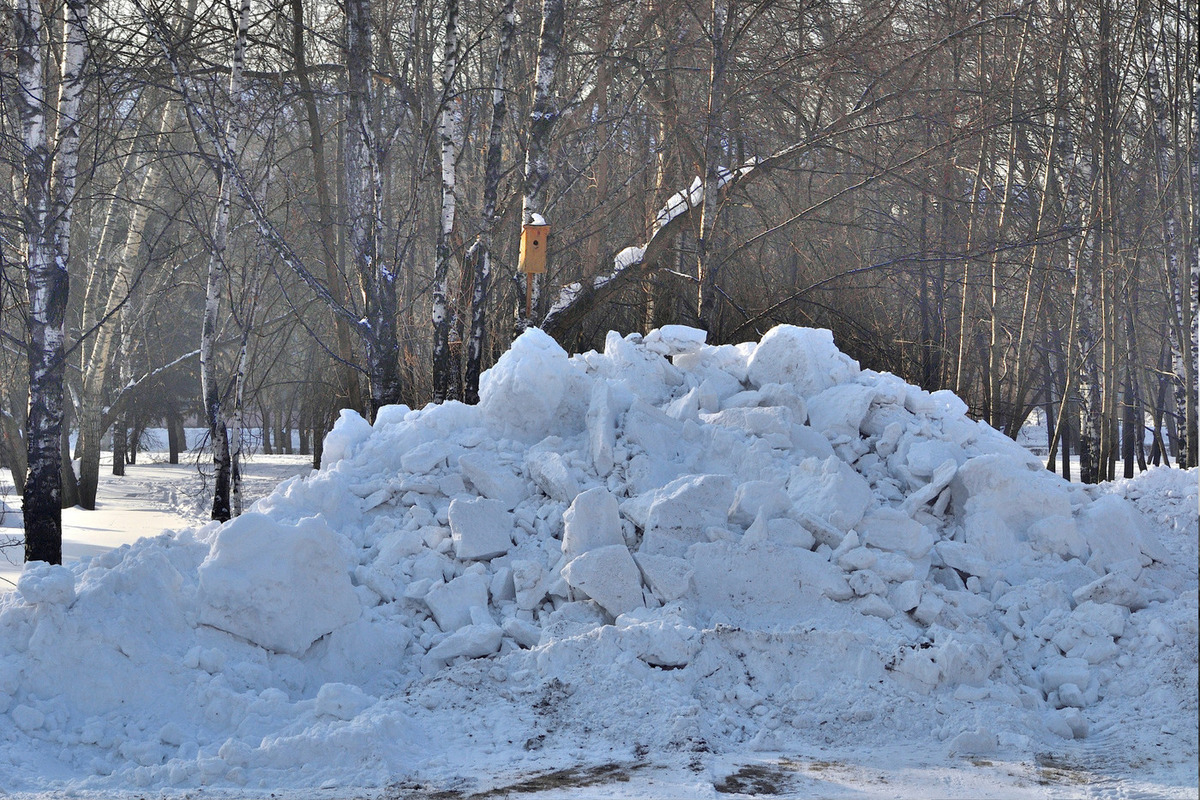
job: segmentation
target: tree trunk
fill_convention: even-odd
[[[731,19],[736,8],[736,0],[712,0],[711,13],[711,55],[708,106],[704,127],[704,163],[703,194],[696,248],[696,275],[698,287],[697,318],[700,327],[712,333],[716,333],[716,294],[719,269],[713,260],[720,185],[722,181],[725,129],[726,75],[730,48],[729,33]]]
[[[28,473],[23,494],[26,562],[41,561],[62,563],[61,486],[65,356],[64,349],[64,325],[69,289],[68,272],[70,227],[80,136],[79,123],[86,54],[87,6],[83,0],[68,0],[63,33],[60,95],[58,99],[56,140],[53,149],[48,141],[46,111],[47,104],[44,55],[52,50],[40,4],[35,0],[18,0],[13,15],[17,49],[18,81],[17,103],[23,140],[25,185],[22,224],[26,239],[28,305],[26,323],[29,382],[29,403],[25,438],[27,449]]]
[[[433,401],[439,403],[450,398],[452,379],[451,375],[450,330],[452,322],[447,300],[449,273],[452,258],[451,243],[456,211],[456,164],[460,142],[460,131],[462,120],[462,100],[454,95],[454,82],[458,67],[458,0],[446,0],[446,24],[444,40],[441,109],[438,129],[441,153],[441,209],[436,249],[436,261],[432,309],[433,339]]]
[[[10,473],[13,479],[15,492],[23,495],[27,471],[27,466],[26,462],[27,454],[20,423],[10,415],[0,409],[0,461],[10,469]]]
[[[181,450],[186,450],[185,435],[182,416],[177,410],[173,409],[168,414],[166,421],[170,464],[178,464]]]
[[[370,0],[346,0],[348,85],[344,159],[349,242],[363,292],[366,309],[365,335],[371,396],[369,412],[372,421],[381,406],[400,403],[402,389],[399,370],[397,324],[397,271],[384,263],[380,245],[382,235],[381,178],[376,147],[378,135],[373,107],[370,74],[373,57]]]
[[[1170,132],[1170,118],[1159,75],[1157,47],[1148,24],[1149,9],[1141,9],[1138,20],[1143,46],[1147,55],[1146,79],[1148,88],[1147,99],[1151,116],[1163,253],[1165,284],[1170,287],[1174,313],[1172,321],[1172,364],[1176,404],[1185,421],[1180,427],[1180,466],[1196,466],[1197,435],[1196,430],[1197,398],[1197,345],[1194,327],[1196,321],[1197,265],[1199,257],[1194,252],[1189,260],[1184,252],[1180,210],[1188,200],[1184,192],[1175,190],[1183,184],[1171,179],[1175,168]],[[1190,298],[1185,301],[1180,288],[1188,285]],[[1190,270],[1185,266],[1192,261]],[[1192,251],[1198,246],[1193,242]]]
[[[61,503],[63,508],[73,508],[79,504],[79,487],[72,460],[66,456],[70,449],[70,425],[64,420],[61,436],[62,440],[61,445],[64,456],[61,461],[60,479],[62,492]]]
[[[121,413],[112,427],[112,475],[122,478],[125,474],[126,462],[129,450],[128,443],[128,431],[126,415]]]
[[[522,209],[522,223],[527,224],[532,221],[534,214],[542,215],[545,210],[544,190],[549,180],[549,153],[551,132],[561,113],[553,96],[553,86],[564,35],[564,0],[543,0],[541,26],[535,81],[533,106],[530,116],[524,175],[524,191]],[[541,319],[541,276],[534,276],[532,280],[532,318],[526,318],[523,304],[518,303],[518,332],[534,324],[534,319]]]
[[[231,511],[233,516],[240,516],[243,511],[242,462],[244,434],[244,403],[247,357],[247,341],[252,327],[253,311],[247,314],[245,323],[234,382],[233,408],[230,417],[231,441],[230,476]]]
[[[227,248],[232,182],[227,168],[220,171],[218,198],[212,224],[212,240],[206,286],[206,300],[202,328],[200,362],[203,401],[213,454],[214,470],[214,496],[211,515],[212,519],[225,521],[231,518],[230,483],[232,473],[229,436],[222,410],[222,399],[217,371],[215,349],[221,296],[226,284],[225,252]],[[229,91],[231,105],[224,132],[225,145],[230,152],[237,153],[240,128],[238,117],[240,108],[241,80],[249,17],[250,0],[242,0],[233,50]]]
[[[507,113],[505,86],[515,27],[515,0],[505,0],[500,19],[500,38],[492,78],[492,114],[485,165],[482,230],[467,256],[465,269],[473,269],[471,325],[467,346],[467,358],[464,382],[464,402],[471,405],[479,403],[479,379],[482,369],[482,359],[485,343],[486,306],[491,274],[491,251],[501,171],[503,129]]]

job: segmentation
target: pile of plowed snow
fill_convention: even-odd
[[[1196,475],[1163,469],[1101,491],[1067,484],[1008,438],[966,417],[964,404],[949,392],[926,393],[891,375],[865,371],[835,348],[830,332],[782,326],[755,344],[708,347],[701,331],[671,326],[645,336],[609,334],[604,350],[570,358],[547,335],[532,329],[484,376],[481,404],[382,408],[374,425],[347,411],[325,441],[326,467],[308,479],[289,481],[232,523],[139,541],[70,568],[33,565],[0,604],[0,782],[8,791],[340,786],[452,785],[466,773],[563,760],[668,759],[674,754],[897,743],[939,755],[1003,755],[1020,760],[1049,748],[1111,746],[1127,764],[1164,765],[1196,749]]]

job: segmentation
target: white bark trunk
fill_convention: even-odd
[[[458,384],[456,377],[451,375],[453,369],[450,348],[451,311],[448,306],[448,280],[452,257],[451,243],[456,211],[456,164],[461,143],[460,138],[462,111],[462,100],[455,95],[454,84],[459,58],[458,31],[458,0],[446,0],[446,24],[443,55],[442,102],[439,124],[442,187],[440,223],[436,248],[436,264],[432,310],[433,344],[434,403],[450,399],[452,388]]]
[[[24,204],[22,220],[26,243],[28,309],[27,320],[29,383],[29,411],[25,425],[29,472],[23,495],[23,512],[26,535],[25,560],[61,563],[61,494],[64,356],[64,323],[69,292],[68,269],[71,214],[74,200],[80,133],[80,112],[87,52],[86,34],[88,10],[84,0],[68,0],[63,30],[56,135],[53,148],[48,138],[46,112],[45,53],[53,52],[39,1],[19,0],[14,12],[17,52],[18,105],[24,149]]]
[[[561,52],[564,30],[564,0],[543,0],[541,30],[535,79],[533,107],[530,115],[529,132],[524,175],[524,193],[522,211],[522,223],[529,223],[535,214],[543,215],[545,211],[544,189],[549,179],[549,157],[550,135],[561,113],[554,99],[553,90],[557,65]],[[540,318],[541,294],[541,276],[534,276],[532,293],[532,318],[525,318],[523,306],[518,302],[518,330],[534,325],[533,319]],[[519,289],[519,295],[525,294],[523,284]],[[519,274],[518,282],[523,283]]]
[[[471,328],[467,344],[467,359],[464,382],[464,402],[475,405],[479,400],[479,383],[485,339],[486,304],[491,276],[491,247],[496,218],[496,206],[499,188],[503,129],[507,113],[505,86],[515,27],[515,0],[505,0],[500,17],[500,32],[498,48],[492,76],[492,113],[485,166],[482,230],[467,255],[465,268],[473,269]]]
[[[219,180],[218,197],[212,223],[212,242],[206,282],[206,298],[200,346],[201,377],[203,401],[213,453],[215,484],[211,518],[222,521],[230,519],[230,456],[228,432],[222,412],[222,398],[215,363],[215,348],[218,331],[221,294],[227,282],[225,256],[228,243],[228,226],[231,202],[232,180],[228,170],[222,169]],[[229,90],[230,106],[224,130],[223,145],[228,152],[236,154],[240,133],[241,83],[251,0],[242,0],[233,49]]]

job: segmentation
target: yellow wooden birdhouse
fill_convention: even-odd
[[[519,256],[519,271],[528,274],[542,274],[546,272],[546,260],[547,242],[550,228],[549,224],[523,224]]]

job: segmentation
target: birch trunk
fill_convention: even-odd
[[[230,461],[231,505],[232,516],[240,516],[243,512],[243,494],[241,464],[243,451],[244,409],[244,394],[248,348],[247,342],[251,326],[248,320],[242,338],[235,381],[233,409],[230,418],[231,455]]]
[[[1176,404],[1187,423],[1180,425],[1179,466],[1195,466],[1197,445],[1196,420],[1197,407],[1196,388],[1197,377],[1196,338],[1194,334],[1196,291],[1196,255],[1188,260],[1185,255],[1180,210],[1187,200],[1182,191],[1176,192],[1178,185],[1172,178],[1174,167],[1169,113],[1159,74],[1159,59],[1156,37],[1151,34],[1148,10],[1144,10],[1137,16],[1143,45],[1147,56],[1147,97],[1153,132],[1154,156],[1158,188],[1164,272],[1172,297],[1174,316],[1172,328],[1172,366]],[[1191,298],[1185,303],[1181,289],[1181,285],[1189,285]],[[1190,270],[1185,270],[1185,262],[1192,261]]]
[[[223,168],[220,173],[217,203],[212,222],[212,246],[207,273],[205,310],[203,318],[200,352],[202,395],[214,461],[214,496],[211,515],[214,520],[226,521],[231,517],[230,496],[231,469],[229,436],[222,410],[222,398],[216,369],[215,352],[220,306],[220,296],[227,282],[225,261],[232,190],[232,180],[228,170]],[[225,127],[223,144],[230,153],[237,153],[240,126],[238,119],[241,95],[241,81],[251,0],[242,0],[239,14],[232,58],[229,91],[231,106]]]
[[[28,309],[27,316],[29,387],[29,408],[26,426],[28,473],[23,494],[26,561],[62,562],[61,499],[62,435],[64,408],[63,378],[65,369],[64,325],[69,289],[68,272],[70,227],[80,137],[79,120],[87,50],[86,37],[88,10],[84,0],[68,0],[63,35],[60,94],[57,105],[57,128],[53,150],[48,139],[44,53],[53,52],[39,1],[19,0],[13,13],[17,54],[18,106],[23,141],[25,184],[22,224],[26,239]]]
[[[708,104],[704,130],[704,166],[703,195],[698,235],[696,244],[697,260],[696,274],[699,291],[697,302],[697,316],[700,327],[713,333],[716,323],[716,291],[719,268],[712,261],[722,167],[726,81],[729,50],[729,31],[731,15],[730,0],[713,0],[711,14],[711,59]]]
[[[467,357],[464,382],[464,402],[471,405],[479,403],[479,383],[485,339],[486,306],[491,273],[491,251],[501,170],[503,129],[507,114],[507,106],[505,88],[508,66],[515,30],[515,0],[505,0],[500,19],[500,38],[492,78],[492,113],[485,164],[482,229],[467,256],[467,268],[474,270],[472,294],[471,328],[467,344]]]
[[[347,217],[350,246],[366,305],[365,341],[371,397],[369,410],[372,421],[381,406],[399,403],[401,394],[397,331],[397,274],[382,261],[380,245],[382,236],[381,179],[376,148],[377,135],[375,117],[372,113],[371,70],[373,49],[369,0],[346,0],[348,93],[344,151]]]
[[[564,0],[543,0],[541,29],[535,78],[534,100],[530,118],[524,175],[524,194],[522,208],[522,222],[528,224],[535,214],[542,215],[545,210],[544,189],[549,180],[549,157],[550,135],[561,113],[552,93],[558,61],[560,57],[564,32]],[[524,307],[518,302],[518,332],[534,324],[532,320],[541,318],[541,276],[534,276],[532,295],[532,318],[524,317]],[[520,287],[519,295],[524,295],[524,287]]]
[[[450,342],[451,315],[448,306],[448,279],[451,262],[451,242],[456,210],[456,162],[460,145],[459,136],[462,114],[462,100],[454,95],[454,81],[458,66],[458,0],[446,0],[446,24],[443,55],[442,100],[439,123],[439,134],[441,153],[441,210],[436,249],[436,262],[432,309],[433,339],[433,401],[439,403],[449,399],[452,385]]]

